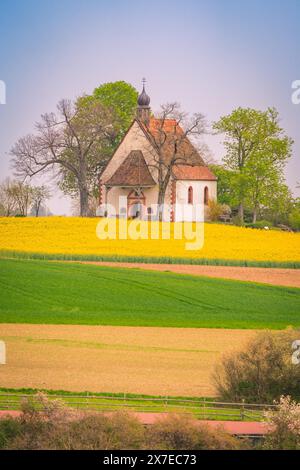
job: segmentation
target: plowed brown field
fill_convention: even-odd
[[[92,262],[88,261],[82,263],[116,267],[137,268],[160,271],[168,271],[183,274],[187,274],[236,280],[256,282],[282,286],[295,287],[300,287],[300,269],[267,268],[247,267],[225,266],[199,265],[167,264],[134,263],[120,262]]]
[[[211,380],[211,371],[223,352],[242,347],[254,334],[254,330],[244,330],[131,327],[15,324],[0,324],[0,338],[7,343],[7,364],[0,367],[0,383],[1,387],[60,389],[75,391],[138,393],[160,395],[212,396],[215,392]]]

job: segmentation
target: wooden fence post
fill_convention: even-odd
[[[242,405],[240,411],[240,416],[242,421],[244,420],[245,416],[245,399],[242,399]]]

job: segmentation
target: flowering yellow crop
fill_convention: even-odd
[[[204,247],[196,250],[186,250],[186,239],[174,239],[174,224],[171,225],[171,239],[143,239],[137,240],[127,239],[101,240],[96,235],[96,229],[99,219],[93,218],[65,217],[39,218],[0,218],[0,250],[48,254],[83,255],[111,255],[146,257],[166,257],[220,259],[260,261],[285,261],[289,262],[300,261],[300,234],[268,230],[258,230],[218,224],[204,224]]]

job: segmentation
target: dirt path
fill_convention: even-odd
[[[300,288],[300,270],[294,269],[265,268],[247,267],[223,266],[190,265],[172,264],[157,264],[139,263],[117,262],[91,262],[87,261],[81,263],[88,264],[93,264],[107,266],[133,268],[139,268],[148,270],[167,271],[183,274],[188,274],[211,277],[264,283],[282,286],[295,287]]]

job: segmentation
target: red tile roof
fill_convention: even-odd
[[[173,174],[176,179],[181,180],[200,180],[215,181],[217,180],[216,176],[212,173],[208,167],[203,166],[199,165],[195,166],[187,165],[177,165],[173,167]]]
[[[148,136],[153,145],[161,148],[166,164],[174,157],[175,143],[177,147],[177,154],[176,159],[180,159],[183,164],[185,163],[197,165],[204,165],[204,162],[198,151],[191,142],[184,134],[184,131],[175,119],[167,119],[163,121],[152,117],[148,126],[140,122],[142,127]]]
[[[152,186],[156,184],[151,174],[144,158],[143,153],[139,150],[132,150],[123,162],[109,180],[105,182],[106,185],[111,186]]]

